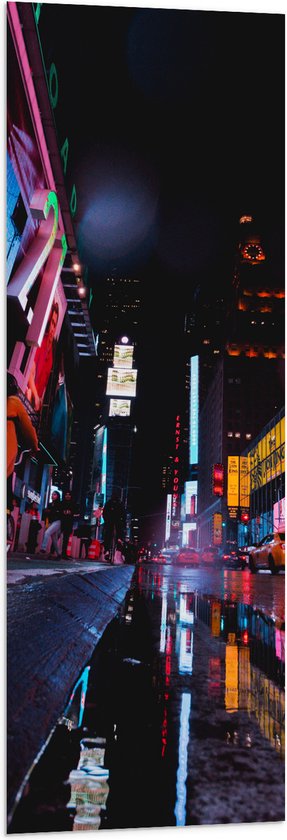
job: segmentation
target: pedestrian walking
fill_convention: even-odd
[[[43,512],[43,518],[48,518],[49,524],[45,531],[40,552],[42,554],[46,554],[46,551],[49,538],[51,537],[53,547],[56,553],[58,559],[62,556],[58,545],[58,541],[61,531],[61,525],[62,505],[59,491],[53,491],[52,496],[52,501]]]
[[[111,496],[104,506],[103,510],[104,528],[103,537],[104,541],[105,553],[107,555],[112,559],[118,540],[123,540],[125,531],[126,518],[124,505],[119,498],[117,492],[114,490]]]
[[[39,530],[41,530],[40,515],[36,501],[32,501],[31,505],[27,512],[31,516],[31,521],[29,526],[28,537],[26,548],[28,553],[35,553],[37,542]]]
[[[63,535],[62,550],[62,556],[65,560],[67,557],[67,549],[69,538],[73,530],[73,526],[75,513],[75,506],[72,500],[72,496],[71,491],[67,490],[64,495],[62,502],[61,523],[61,527]]]
[[[124,564],[125,561],[125,557],[123,553],[123,544],[122,540],[118,540],[117,542],[115,551],[114,556],[114,564],[116,565],[120,565]]]

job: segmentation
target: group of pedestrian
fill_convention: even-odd
[[[38,438],[29,416],[19,396],[18,387],[15,377],[8,373],[7,378],[7,512],[11,512],[13,495],[13,473],[19,445],[27,445],[35,455],[38,451]],[[40,553],[46,555],[50,538],[52,543],[52,549],[56,555],[57,559],[67,558],[68,541],[73,529],[75,513],[75,508],[70,490],[65,491],[62,501],[59,491],[53,490],[51,500],[41,517],[47,522],[41,546]],[[104,529],[104,559],[117,563],[131,562],[132,546],[125,543],[126,515],[125,507],[114,490],[111,497],[106,503],[103,509]],[[41,528],[39,511],[33,502],[29,511],[31,518],[27,547],[30,552],[35,552],[37,544],[39,529]],[[59,539],[62,532],[62,551],[59,547]]]

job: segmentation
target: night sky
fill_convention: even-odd
[[[141,278],[144,302],[143,345],[145,364],[140,393],[143,450],[153,441],[150,454],[157,470],[168,441],[176,408],[175,392],[185,311],[189,311],[192,289],[200,282],[208,294],[211,287],[226,288],[231,281],[238,220],[242,213],[254,214],[275,272],[284,273],[284,158],[285,146],[284,41],[285,15],[277,14],[121,7],[43,4],[39,26],[47,66],[54,60],[59,76],[59,101],[55,114],[60,144],[69,136],[68,182],[76,184],[78,200],[76,227],[81,258],[89,267],[89,281],[96,291],[101,278],[114,267]],[[150,481],[144,469],[141,480],[150,486]],[[152,487],[160,479],[156,471]]]

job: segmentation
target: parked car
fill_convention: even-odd
[[[202,548],[200,553],[201,555],[201,560],[203,565],[208,564],[209,567],[213,566],[214,567],[218,567],[220,564],[220,550],[218,546],[209,545]]]
[[[269,569],[272,574],[277,574],[282,568],[285,572],[285,534],[284,530],[279,532],[273,532],[268,534],[259,542],[257,546],[252,547],[249,554],[249,567],[251,572],[255,573],[260,569]]]
[[[199,567],[201,558],[200,555],[200,551],[194,548],[185,546],[180,549],[175,555],[173,561],[174,565],[185,566],[192,566]]]

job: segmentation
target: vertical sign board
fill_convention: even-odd
[[[107,428],[105,425],[104,430],[103,438],[102,461],[101,484],[101,492],[103,496],[103,505],[106,501],[107,485]]]
[[[166,518],[165,538],[165,542],[169,541],[170,536],[171,526],[171,509],[172,495],[168,493],[167,497]]]
[[[227,493],[227,503],[228,507],[238,507],[239,503],[239,456],[228,456],[228,470]]]
[[[199,381],[199,356],[193,356],[190,360],[190,455],[189,460],[190,464],[198,464],[198,403]]]
[[[232,640],[228,641],[226,645],[225,656],[225,705],[227,713],[234,713],[238,708],[238,645]]]
[[[249,508],[250,504],[250,476],[248,470],[248,458],[244,456],[240,456],[240,489],[239,504],[241,508]]]
[[[175,448],[172,485],[172,500],[171,523],[171,531],[177,534],[180,526],[180,458],[179,454],[180,450],[181,426],[180,415],[176,415],[175,428]]]
[[[222,514],[220,513],[214,513],[213,516],[213,544],[218,546],[223,544],[222,543]]]
[[[213,601],[212,603],[211,616],[211,632],[213,636],[220,636],[220,632],[221,610],[221,605],[219,601]]]

